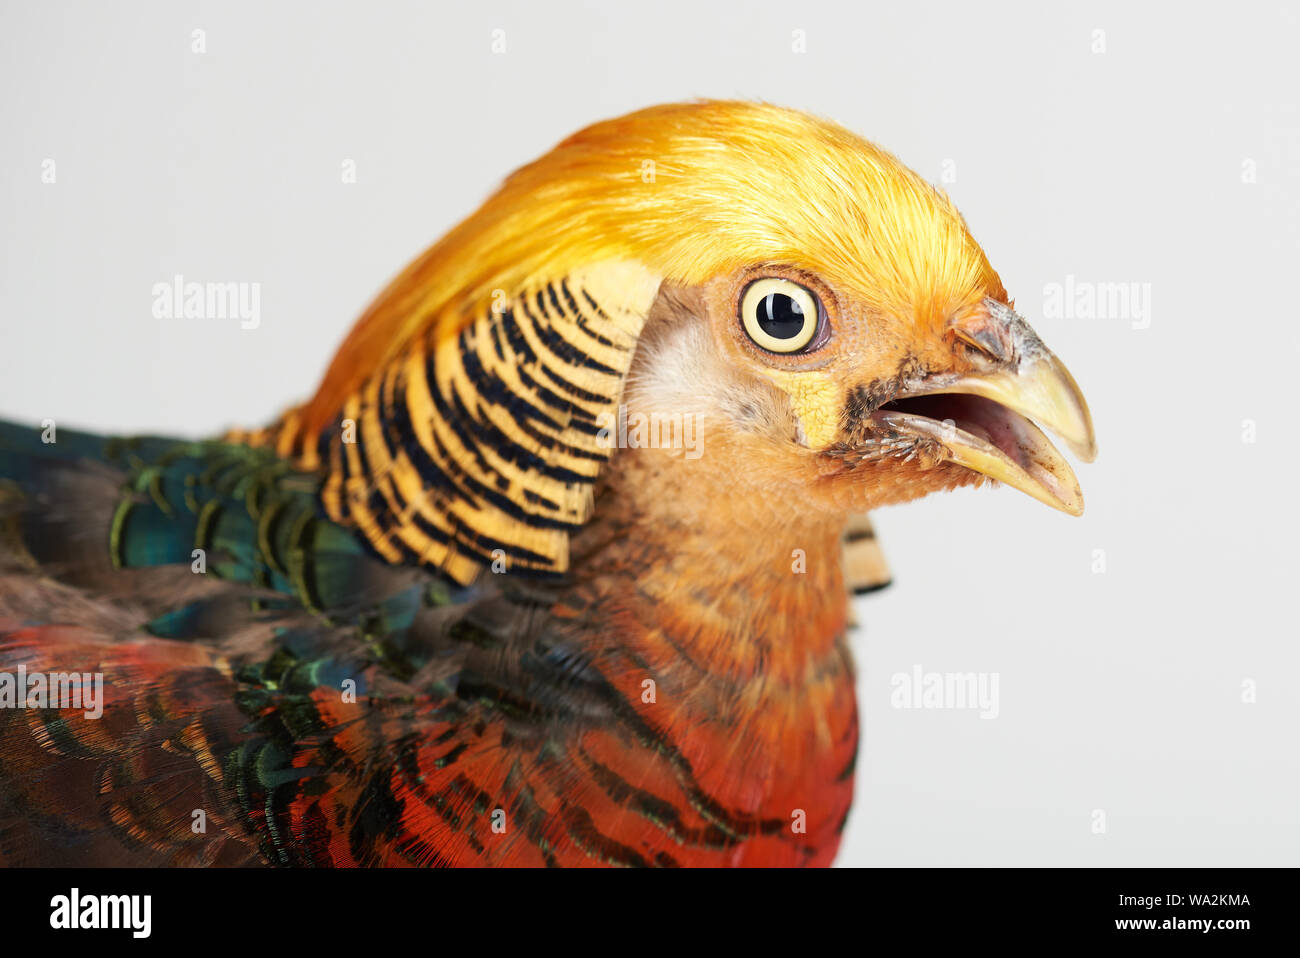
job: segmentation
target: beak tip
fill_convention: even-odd
[[[1041,501],[1072,517],[1079,517],[1083,515],[1085,508],[1083,492],[1076,480],[1065,488],[1058,487],[1054,492],[1041,497]]]

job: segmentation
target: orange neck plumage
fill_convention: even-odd
[[[691,774],[663,759],[639,773],[639,780],[672,779],[691,796],[692,787],[738,815],[751,817],[756,834],[727,854],[751,863],[791,864],[830,863],[852,798],[852,768],[858,742],[853,670],[845,639],[847,603],[839,560],[841,527],[829,517],[791,523],[783,505],[770,509],[722,471],[666,458],[661,450],[622,450],[597,492],[597,519],[574,539],[572,562],[576,587],[555,611],[596,653],[595,664],[635,708],[646,725],[672,742]],[[676,491],[687,481],[699,495],[681,497]]]

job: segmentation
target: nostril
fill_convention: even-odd
[[[968,349],[998,363],[1008,363],[1012,357],[1012,347],[1010,341],[998,327],[990,325],[973,326],[953,326],[952,332],[956,340]]]

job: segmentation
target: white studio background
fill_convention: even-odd
[[[1093,408],[1102,455],[1079,470],[1089,510],[1072,520],[1010,490],[964,491],[879,513],[876,524],[897,583],[856,605],[862,742],[856,803],[839,861],[846,865],[1300,865],[1300,662],[1295,611],[1297,266],[1300,261],[1300,13],[1284,3],[1240,3],[1210,11],[1183,4],[1137,4],[627,3],[2,2],[0,8],[0,417],[112,431],[208,435],[234,424],[260,424],[311,391],[353,319],[390,276],[473,208],[510,171],[587,123],[657,102],[704,96],[764,99],[826,115],[883,145],[952,194],[1026,317],[1074,372]],[[151,287],[174,277],[261,283],[261,323],[154,319]],[[891,677],[917,668],[999,674],[999,714],[892,708]],[[1053,294],[1067,287],[1127,284],[1146,303],[1091,317],[1052,307]]]

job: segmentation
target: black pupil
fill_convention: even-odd
[[[782,293],[770,293],[759,302],[757,310],[757,318],[760,328],[766,333],[776,339],[790,339],[796,337],[804,329],[805,317],[800,303],[790,296]]]

